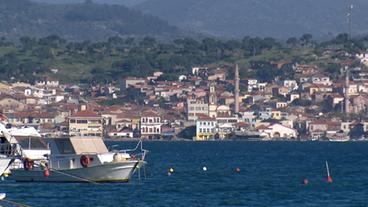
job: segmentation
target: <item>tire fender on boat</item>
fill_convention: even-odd
[[[80,162],[83,167],[85,168],[89,166],[91,162],[91,158],[90,157],[86,155],[82,155],[80,158]]]

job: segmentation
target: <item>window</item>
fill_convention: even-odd
[[[87,124],[89,122],[86,120],[77,120],[77,123],[80,124]]]
[[[74,119],[70,119],[70,123],[75,123],[77,121]]]

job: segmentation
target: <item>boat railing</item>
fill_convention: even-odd
[[[143,161],[145,160],[145,157],[146,155],[149,151],[143,148],[143,143],[141,139],[137,144],[135,148],[131,149],[127,149],[121,150],[118,152],[125,153],[135,156],[134,157],[134,158],[139,159]]]
[[[19,144],[3,143],[1,144],[0,145],[0,154],[3,155],[10,157],[20,156],[21,157],[23,153],[22,152],[21,148],[20,148]]]

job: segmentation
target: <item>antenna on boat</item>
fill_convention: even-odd
[[[327,176],[327,181],[328,183],[332,183],[333,181],[333,180],[330,174],[328,162],[326,160],[326,164]]]

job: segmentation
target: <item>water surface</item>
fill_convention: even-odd
[[[151,151],[147,157],[148,165],[146,171],[147,179],[139,180],[136,175],[130,183],[114,184],[105,184],[29,183],[19,183],[8,181],[0,182],[1,192],[6,192],[8,199],[34,206],[155,206],[159,207],[188,206],[310,206],[367,206],[368,200],[368,143],[362,142],[339,143],[319,142],[146,142],[144,147]],[[334,183],[328,185],[326,181],[325,160],[329,161]],[[109,145],[117,144],[124,148],[132,148],[136,143],[121,142],[119,143],[109,143]],[[176,171],[171,176],[167,176],[167,171],[171,166]],[[305,187],[302,183],[304,178],[309,179],[309,185]],[[239,174],[234,171],[237,167],[241,170]],[[201,169],[205,166],[207,171]]]

